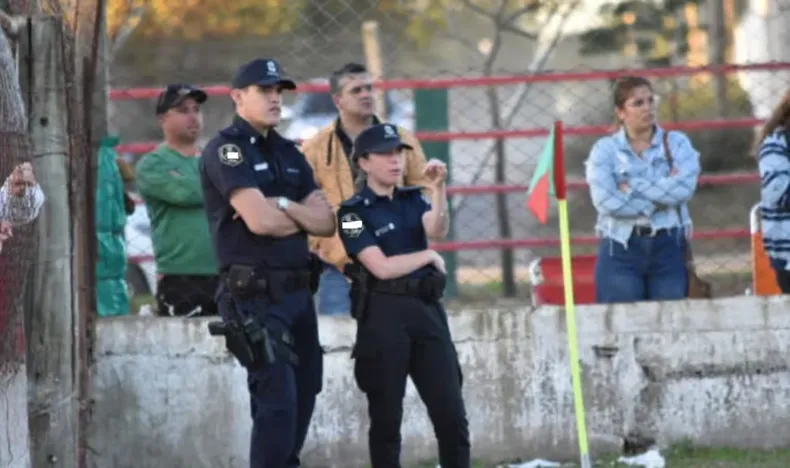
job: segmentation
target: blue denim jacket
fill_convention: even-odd
[[[626,246],[635,226],[643,221],[655,230],[660,229],[682,227],[687,235],[691,233],[692,221],[686,204],[695,192],[700,171],[699,153],[694,149],[689,139],[683,132],[670,131],[668,140],[677,174],[671,175],[663,143],[664,130],[657,126],[651,145],[640,157],[633,151],[623,129],[611,135],[603,137],[595,143],[586,162],[586,179],[590,187],[592,202],[598,213],[596,233]],[[626,181],[631,188],[625,192],[619,190],[618,185]]]
[[[767,254],[775,266],[790,270],[790,152],[785,132],[780,129],[764,139],[759,146],[759,170],[761,178],[761,206],[763,243]]]

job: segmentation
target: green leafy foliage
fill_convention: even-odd
[[[688,44],[686,40],[688,33],[687,25],[682,21],[678,21],[679,12],[688,4],[699,4],[705,0],[667,0],[662,4],[647,0],[626,0],[602,6],[599,12],[603,25],[592,29],[582,34],[580,52],[585,55],[602,54],[627,51],[628,47],[635,45],[637,49],[630,51],[643,58],[648,65],[657,65],[668,63],[670,56],[675,54],[682,55],[688,51]]]

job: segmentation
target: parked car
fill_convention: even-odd
[[[125,237],[128,262],[127,267],[127,284],[130,297],[141,295],[156,295],[157,275],[151,233],[151,224],[144,204],[138,202],[133,213],[127,217],[127,223],[125,229]]]
[[[282,117],[287,127],[283,133],[284,137],[294,140],[306,140],[315,135],[318,131],[331,123],[337,117],[338,113],[330,92],[313,93],[298,93],[292,105],[284,107]],[[386,120],[410,131],[414,131],[414,105],[412,101],[398,97],[397,92],[388,89],[385,93],[387,115]],[[325,79],[312,79],[310,83],[324,84],[329,82]]]

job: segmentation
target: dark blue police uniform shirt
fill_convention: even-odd
[[[337,214],[339,235],[348,255],[354,259],[364,249],[371,246],[378,246],[387,257],[417,252],[428,249],[428,242],[422,221],[423,214],[431,209],[431,205],[422,193],[422,187],[416,186],[404,187],[395,189],[392,199],[386,196],[379,196],[366,186],[354,196],[342,203]],[[434,266],[428,265],[410,274],[414,277],[421,277],[434,270]]]
[[[231,125],[209,141],[202,153],[200,164],[201,182],[204,194],[205,207],[220,269],[226,268],[233,264],[239,264],[278,269],[306,268],[309,264],[309,250],[306,232],[301,232],[285,237],[260,236],[251,232],[241,218],[233,219],[235,211],[230,204],[230,195],[234,190],[244,188],[259,188],[266,198],[284,197],[298,202],[317,189],[312,170],[304,156],[293,142],[284,138],[271,129],[265,138],[244,120],[237,116]]]

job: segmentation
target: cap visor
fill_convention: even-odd
[[[283,89],[288,90],[295,90],[297,87],[295,82],[290,80],[284,79],[279,80],[275,79],[276,80],[264,80],[254,83],[255,85],[264,87],[275,86],[279,86]]]
[[[206,92],[202,90],[198,89],[193,89],[187,96],[187,97],[191,97],[195,99],[199,104],[206,102],[208,97]]]
[[[198,104],[204,104],[207,100],[207,93],[199,89],[193,89],[188,93],[181,96],[169,103],[165,106],[163,106],[157,110],[157,114],[163,114],[182,103],[185,99],[191,98],[195,100]]]
[[[368,150],[369,153],[387,153],[391,152],[395,150],[403,150],[405,149],[410,150],[414,148],[407,144],[403,143],[399,141],[393,141],[376,145]]]

